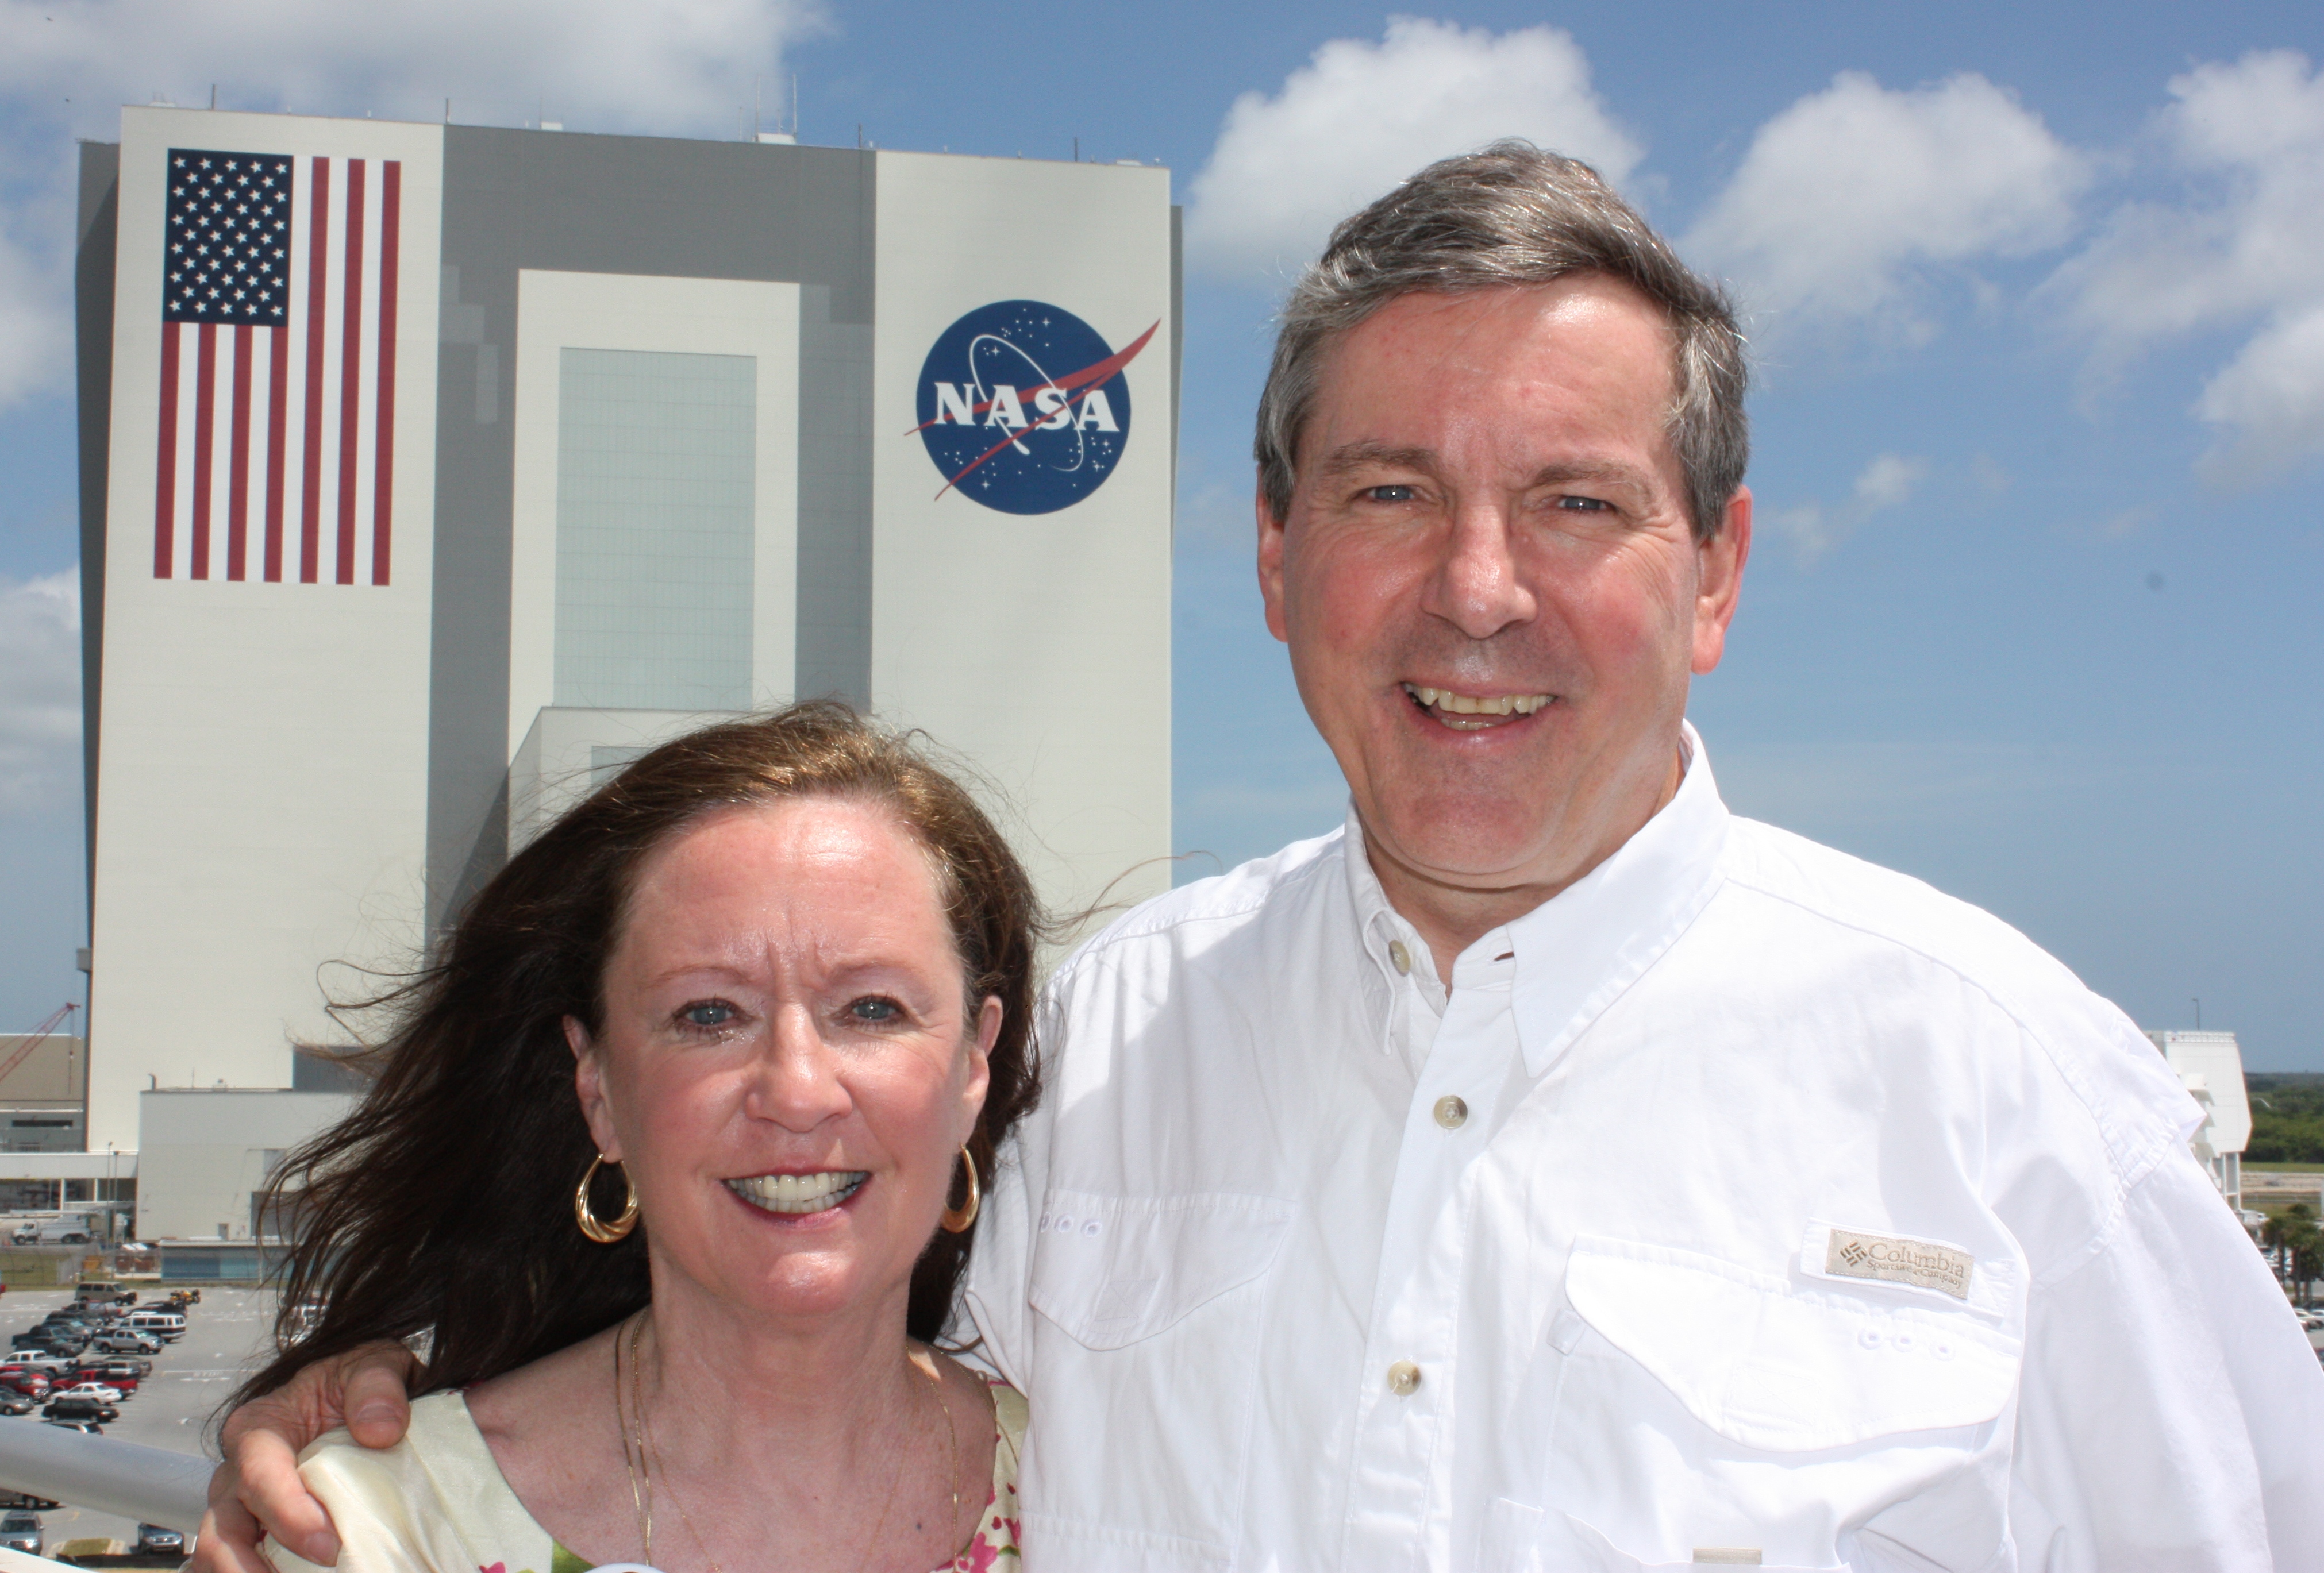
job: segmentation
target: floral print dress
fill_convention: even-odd
[[[407,1438],[393,1449],[374,1451],[357,1445],[343,1430],[331,1432],[301,1452],[300,1475],[310,1491],[328,1507],[343,1543],[337,1573],[588,1573],[593,1565],[560,1545],[531,1518],[502,1476],[460,1394],[445,1392],[415,1401]],[[988,1377],[996,1412],[991,1492],[969,1541],[946,1568],[954,1573],[1019,1573],[1018,1475],[1028,1407],[1021,1394],[1000,1380]],[[281,1573],[331,1573],[269,1541],[265,1554]]]

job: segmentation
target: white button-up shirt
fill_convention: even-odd
[[[2324,1566],[2324,1376],[2260,1256],[2183,1145],[2199,1112],[2132,1023],[2012,929],[1917,882],[1727,813],[1692,731],[1692,762],[1676,798],[1600,869],[1459,955],[1447,992],[1421,938],[1383,899],[1355,825],[1144,904],[1081,951],[1055,979],[1044,1010],[1049,1090],[986,1200],[966,1298],[987,1356],[1030,1397],[1022,1539],[1034,1569],[1629,1569],[1722,1561],[1798,1569],[2255,1569]]]

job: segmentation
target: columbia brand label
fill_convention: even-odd
[[[1825,1265],[1826,1272],[1836,1276],[1903,1283],[1940,1292],[1966,1302],[1975,1261],[1969,1253],[1945,1246],[1903,1237],[1879,1236],[1835,1228],[1831,1230]]]
[[[1097,491],[1115,469],[1130,438],[1133,410],[1126,369],[1155,336],[1159,320],[1119,351],[1075,314],[1047,302],[1018,299],[985,305],[962,316],[939,336],[925,360],[917,392],[917,434],[944,482],[937,496],[954,492],[988,509],[1018,515],[1046,514],[1071,507]]]

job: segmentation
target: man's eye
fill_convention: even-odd
[[[1363,495],[1370,501],[1388,503],[1405,503],[1414,501],[1418,494],[1415,486],[1401,484],[1387,484],[1367,488]]]
[[[694,1001],[678,1011],[678,1018],[685,1025],[695,1028],[712,1029],[729,1025],[735,1019],[737,1013],[732,1004],[720,1000]]]
[[[899,1019],[902,1014],[900,1006],[894,1000],[881,997],[867,997],[853,1001],[847,1008],[850,1018],[858,1023],[869,1025],[885,1024]]]
[[[1610,510],[1611,504],[1602,499],[1569,494],[1557,497],[1554,506],[1563,511],[1605,511]]]

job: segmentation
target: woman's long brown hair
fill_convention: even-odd
[[[348,1118],[295,1153],[274,1179],[274,1200],[292,1196],[302,1229],[286,1261],[275,1359],[244,1385],[235,1403],[279,1388],[302,1367],[374,1340],[428,1336],[428,1364],[416,1393],[462,1386],[514,1369],[611,1326],[650,1300],[644,1228],[610,1246],[586,1240],[573,1219],[573,1191],[596,1153],[580,1113],[564,1017],[602,1029],[601,980],[641,861],[700,814],[718,806],[824,796],[884,805],[921,841],[936,865],[971,1001],[997,995],[1005,1008],[985,1101],[969,1147],[988,1182],[1000,1142],[1038,1099],[1039,1070],[1030,1029],[1041,920],[1037,894],[1022,865],[972,796],[907,740],[872,726],[842,705],[820,702],[701,730],[650,751],[521,850],[470,903],[436,963],[383,1001],[400,1015],[391,1035],[359,1059],[376,1080]],[[949,1318],[973,1230],[935,1235],[914,1269],[907,1322],[912,1337],[934,1338]],[[603,1177],[599,1216],[619,1210],[620,1180]],[[320,1308],[307,1329],[294,1324],[304,1305]]]

